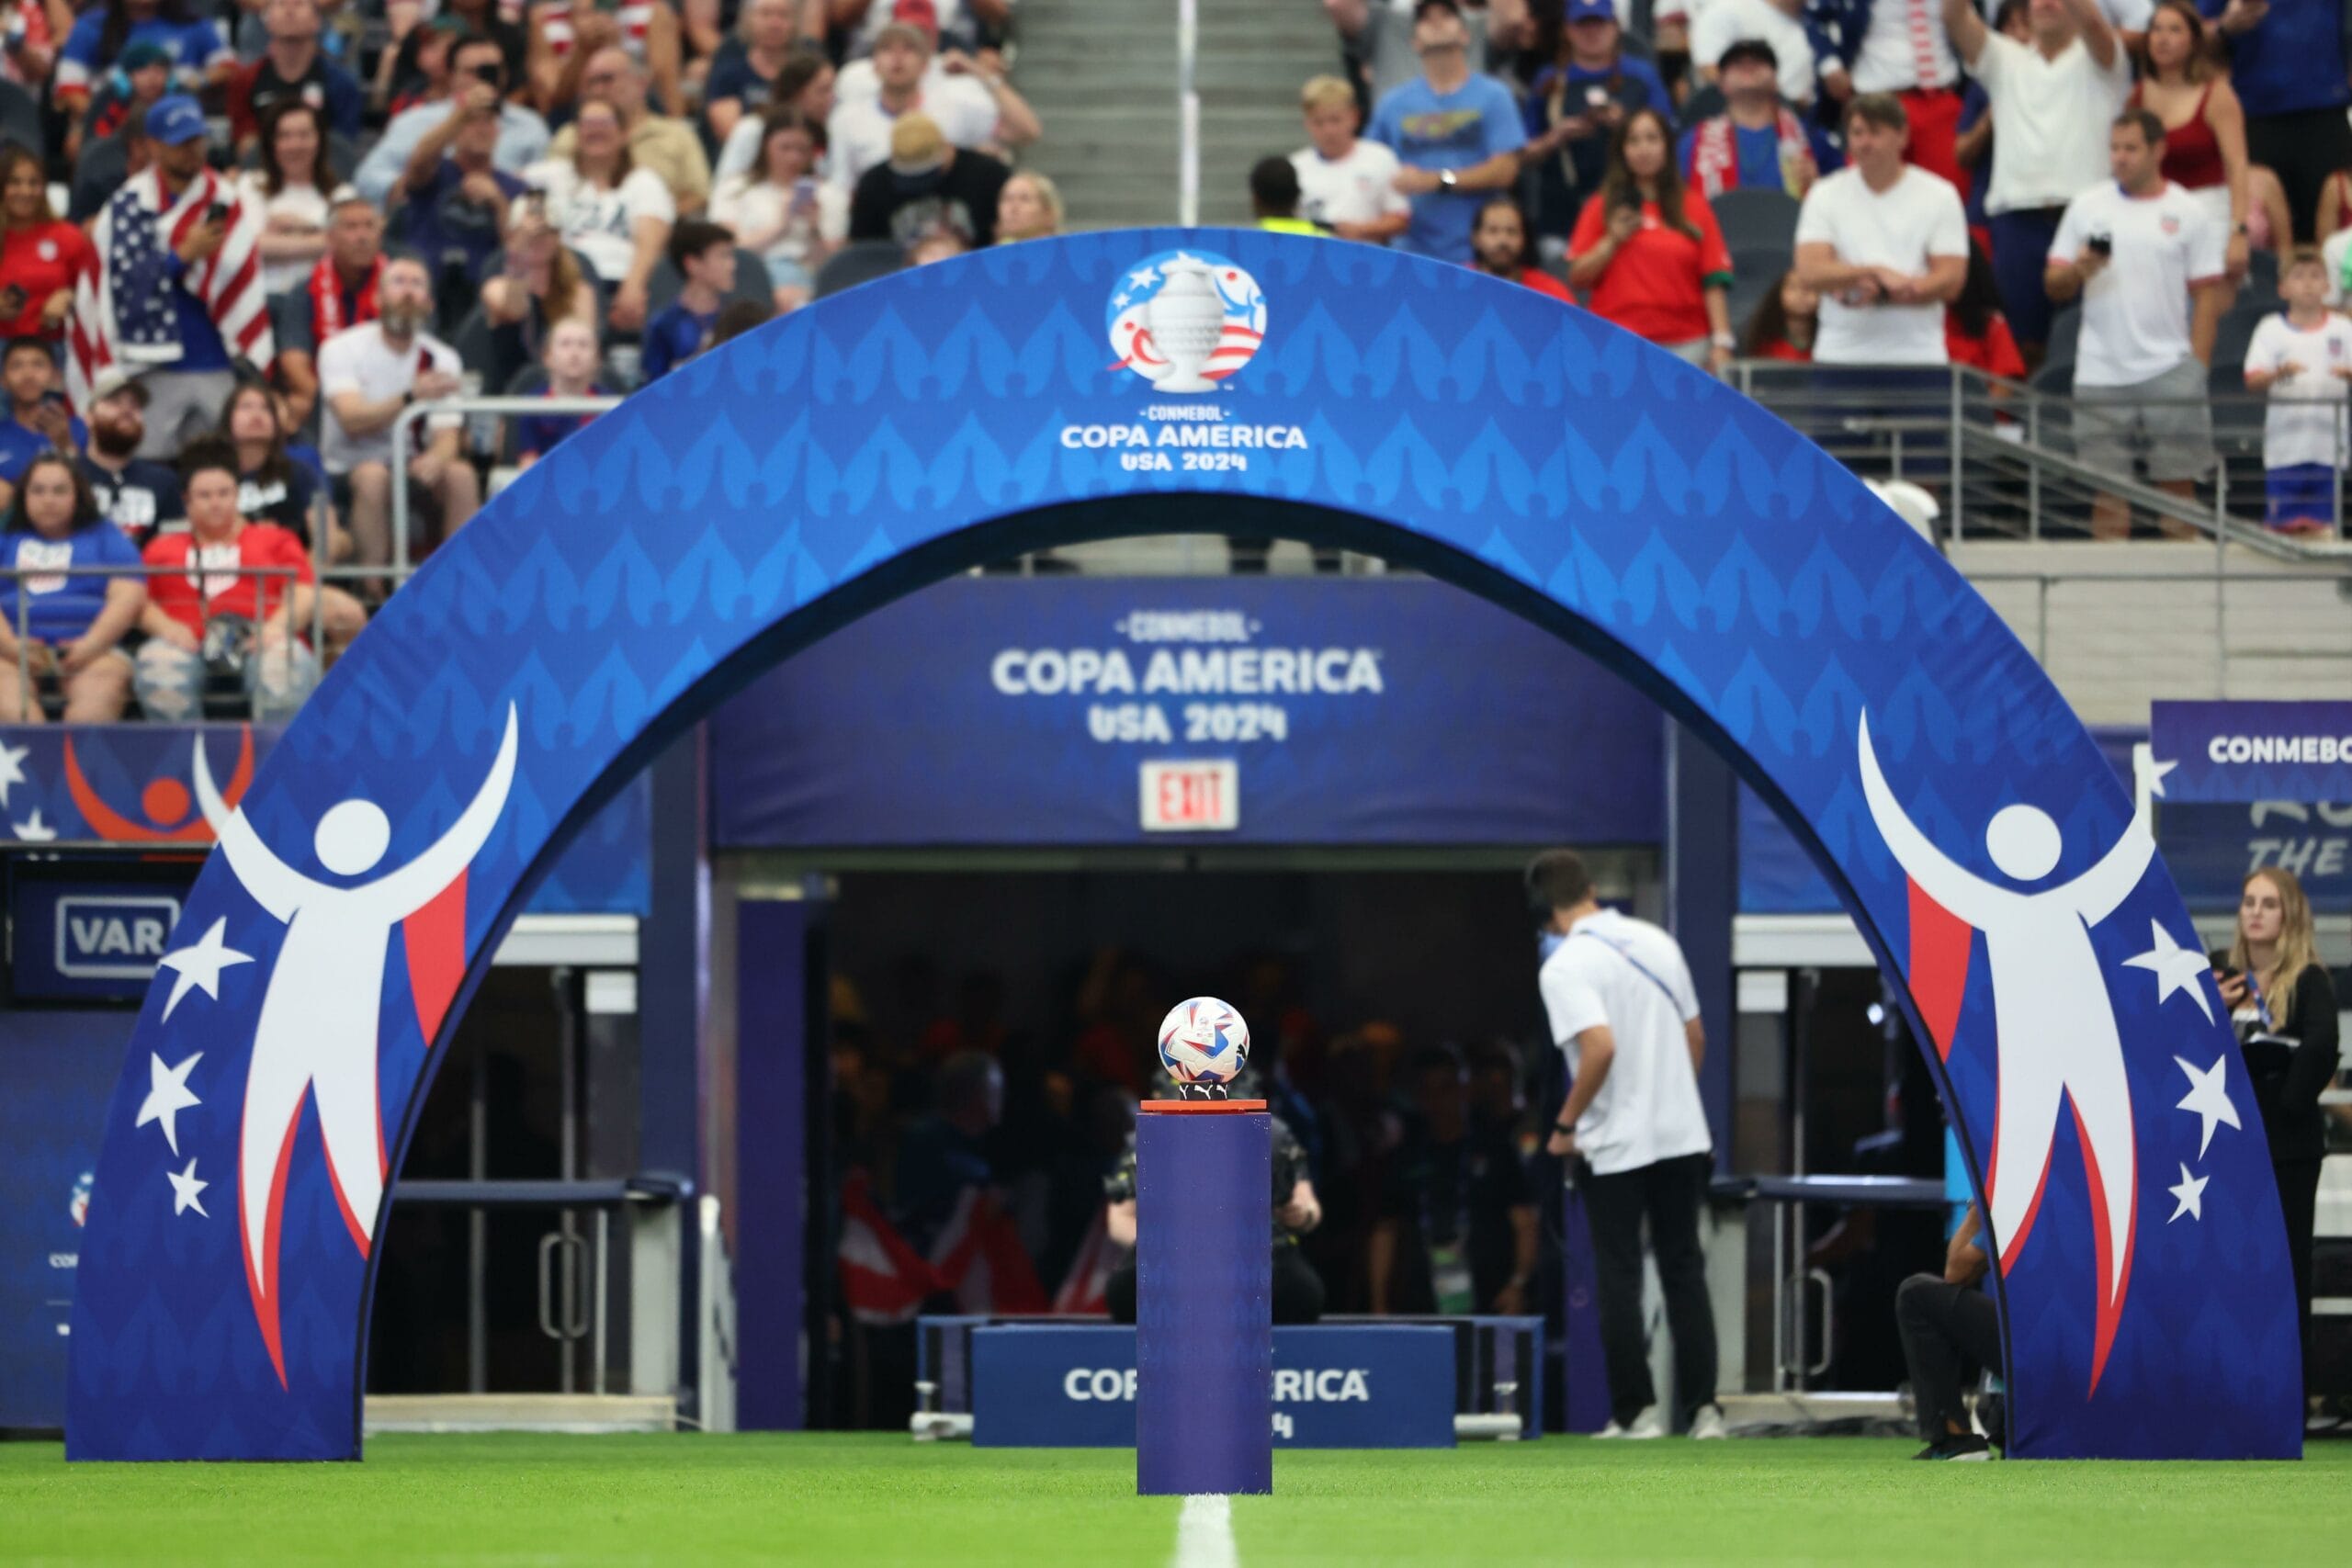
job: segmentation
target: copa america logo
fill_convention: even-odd
[[[1132,370],[1163,394],[1207,393],[1246,366],[1262,344],[1268,319],[1264,293],[1251,276],[1227,258],[1213,254],[1169,251],[1150,256],[1124,276],[1108,304],[1108,333],[1118,362],[1112,368]]]

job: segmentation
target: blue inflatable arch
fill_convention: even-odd
[[[1589,316],[1471,272],[1336,242],[1223,231],[1165,231],[1028,243],[900,275],[823,301],[695,361],[566,442],[495,501],[395,597],[291,727],[234,814],[220,809],[200,752],[192,777],[221,831],[138,1023],[110,1112],[81,1260],[73,1332],[67,1449],[77,1459],[356,1459],[375,1236],[443,1043],[498,939],[569,833],[669,740],[762,670],[892,597],[976,561],[1088,537],[1216,527],[1359,547],[1444,578],[1514,609],[1597,655],[1720,747],[1807,842],[1906,1001],[1995,1227],[2017,1453],[2054,1456],[2289,1456],[2300,1451],[2300,1365],[2283,1227],[2246,1077],[2172,883],[2093,742],[2028,653],[1946,562],[1824,454],[1733,390]]]

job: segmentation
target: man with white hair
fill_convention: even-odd
[[[609,104],[621,118],[631,164],[653,171],[670,190],[681,214],[699,213],[707,204],[712,188],[711,169],[699,137],[685,120],[651,112],[648,99],[649,75],[625,48],[611,44],[587,55],[578,80],[582,99]],[[571,160],[577,146],[577,130],[569,124],[553,138],[548,155],[560,160]]]

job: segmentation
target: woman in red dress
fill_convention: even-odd
[[[1591,310],[1692,363],[1719,372],[1729,363],[1736,344],[1727,315],[1732,261],[1705,197],[1684,186],[1672,152],[1672,133],[1662,114],[1645,107],[1628,116],[1616,135],[1600,192],[1586,203],[1570,240],[1570,287],[1587,291]]]

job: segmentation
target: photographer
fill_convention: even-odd
[[[1551,1155],[1582,1162],[1581,1186],[1589,1224],[1612,1417],[1600,1438],[1657,1438],[1668,1431],[1651,1379],[1642,1317],[1643,1229],[1646,1220],[1675,1350],[1679,1415],[1687,1417],[1691,1438],[1726,1436],[1716,1397],[1716,1342],[1698,1224],[1711,1168],[1712,1137],[1696,1083],[1706,1043],[1693,984],[1680,948],[1666,931],[1602,908],[1582,860],[1572,851],[1553,849],[1534,858],[1524,874],[1529,903],[1544,930],[1563,938],[1538,972],[1552,1037],[1566,1058],[1573,1083],[1545,1146]]]
[[[1281,1116],[1272,1116],[1273,1220],[1271,1318],[1274,1324],[1310,1324],[1321,1318],[1325,1298],[1323,1280],[1299,1249],[1298,1238],[1318,1226],[1323,1213],[1310,1178],[1306,1151]],[[1131,1132],[1117,1167],[1104,1181],[1106,1233],[1112,1243],[1132,1249],[1136,1243],[1136,1145]],[[1112,1320],[1124,1325],[1136,1321],[1136,1262],[1132,1255],[1105,1280],[1104,1292]],[[1236,1081],[1231,1091],[1236,1099],[1262,1098],[1253,1069]]]
[[[1964,1361],[1996,1371],[2002,1366],[2000,1331],[1996,1307],[1982,1289],[1990,1261],[1980,1242],[1981,1216],[1973,1203],[1949,1245],[1943,1275],[1917,1274],[1905,1280],[1896,1292],[1897,1321],[1922,1437],[1929,1446],[1914,1458],[1933,1461],[1981,1461],[1990,1458],[1990,1444],[1971,1428],[1962,1397]]]
[[[2050,299],[2060,305],[2082,299],[2075,378],[2077,456],[2086,465],[2129,474],[2135,456],[2143,457],[2151,484],[2188,499],[2215,459],[2205,378],[2225,282],[2225,234],[2204,203],[2165,180],[2160,170],[2165,139],[2162,121],[2147,109],[2130,109],[2114,118],[2109,137],[2112,179],[2087,189],[2069,202],[2052,244],[2043,276]],[[2090,529],[2098,539],[2125,539],[2132,529],[2128,502],[2104,492],[2094,501]],[[2187,524],[2165,517],[2163,529],[2176,537],[2198,536]]]

